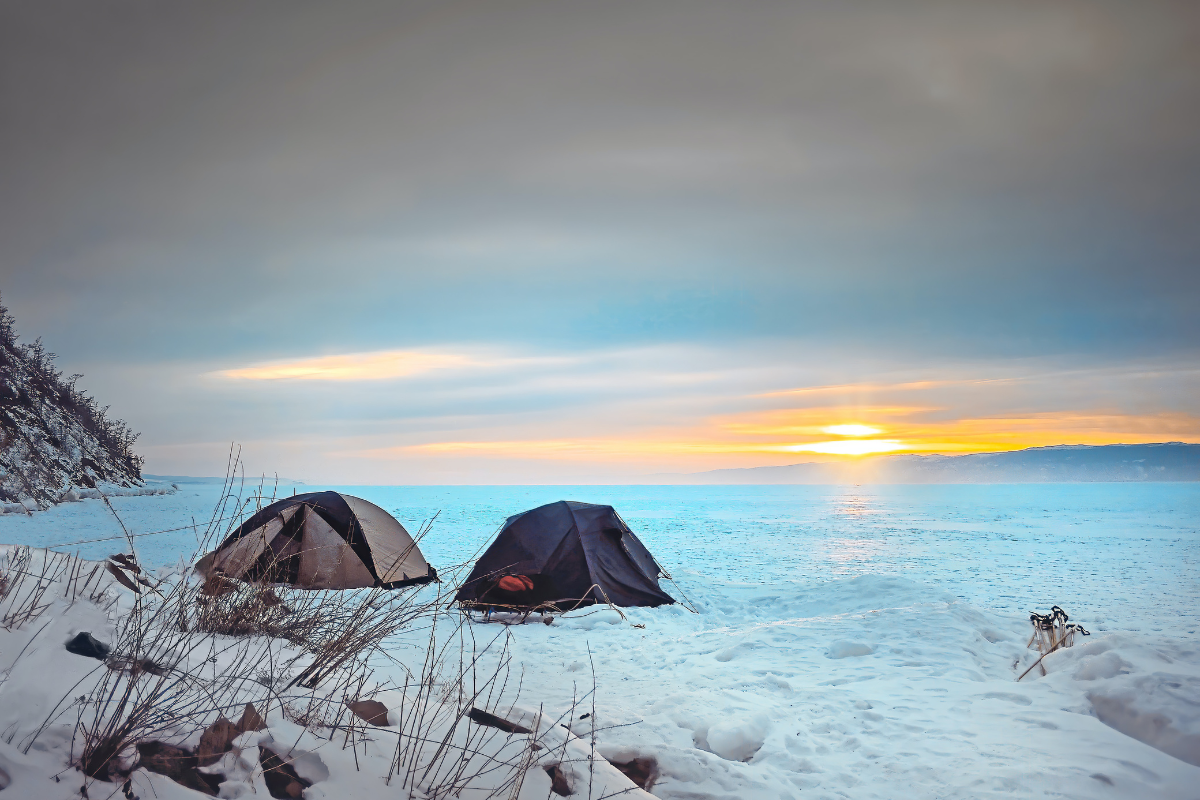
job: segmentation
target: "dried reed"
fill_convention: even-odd
[[[517,736],[469,721],[473,708],[503,717],[512,716],[522,683],[511,676],[510,633],[504,628],[485,642],[477,642],[472,621],[452,607],[453,585],[431,586],[399,590],[308,591],[278,586],[236,584],[214,594],[192,575],[179,573],[158,583],[153,592],[136,592],[120,601],[112,657],[67,691],[41,724],[18,743],[26,753],[46,730],[71,716],[79,750],[74,762],[89,778],[122,782],[136,766],[136,743],[150,740],[182,742],[250,703],[266,717],[272,709],[331,742],[337,735],[358,761],[358,747],[372,737],[396,735],[396,748],[385,778],[405,795],[440,800],[482,787],[487,798],[516,797],[539,752],[549,749],[547,734],[563,721],[543,722],[540,712],[531,735]],[[49,557],[32,570],[29,554],[10,554],[0,589],[0,601],[21,597],[4,618],[23,624],[45,610],[47,587],[61,578],[67,600],[106,601],[104,574],[77,561],[59,563]],[[232,453],[223,493],[197,543],[199,556],[267,500],[263,484],[247,497],[238,457]],[[349,713],[347,703],[373,697],[393,689],[401,699],[388,728],[370,726]],[[387,652],[397,636],[422,632],[427,636],[419,669],[405,669]],[[393,661],[404,682],[379,685],[371,680],[381,658]],[[127,532],[128,563],[136,565],[135,537]],[[19,589],[27,579],[33,588]],[[76,692],[86,682],[87,694]]]

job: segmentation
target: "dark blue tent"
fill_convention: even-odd
[[[656,606],[676,602],[659,587],[658,577],[665,574],[650,553],[611,506],[568,501],[559,501],[510,517],[455,597],[466,607],[495,606],[529,608],[550,604],[561,609],[607,601],[617,606]],[[533,581],[533,589],[514,592],[499,587],[500,578],[512,575],[525,575]]]

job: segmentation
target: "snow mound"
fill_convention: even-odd
[[[1043,659],[1049,674],[1041,682],[1081,684],[1092,712],[1098,720],[1114,730],[1189,764],[1200,766],[1200,673],[1197,650],[1189,643],[1174,641],[1153,642],[1135,634],[1112,634],[1091,639],[1082,645],[1055,652]]]
[[[769,717],[760,714],[750,718],[729,720],[721,722],[709,729],[706,737],[709,748],[713,753],[729,761],[749,761],[764,745],[767,732],[770,726]]]
[[[837,659],[866,656],[874,653],[874,647],[860,642],[846,641],[837,641],[831,644],[827,652],[828,657],[832,659]]]

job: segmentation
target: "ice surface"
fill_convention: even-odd
[[[526,713],[562,714],[596,682],[595,713],[570,725],[582,737],[596,726],[601,752],[622,758],[653,756],[662,773],[653,793],[662,798],[1006,797],[1195,798],[1200,774],[1200,652],[1195,635],[1200,607],[1200,486],[1193,484],[1088,484],[1084,485],[816,487],[345,487],[393,512],[411,531],[440,508],[441,516],[421,549],[436,567],[469,561],[508,514],[561,498],[613,503],[676,580],[664,588],[691,601],[698,615],[679,607],[575,612],[552,623],[510,627]],[[0,516],[0,541],[47,545],[121,535],[102,503],[85,500],[38,514]],[[174,496],[114,498],[127,527],[141,534],[208,518],[215,498],[214,486],[182,484]],[[1016,682],[1038,653],[1027,649],[1029,611],[1045,611],[1056,602],[1094,634]],[[55,691],[31,678],[61,656],[32,653],[0,688],[0,732],[14,721],[13,687],[20,685],[24,704],[48,703]],[[136,538],[144,564],[173,565],[195,545],[192,531]],[[333,752],[318,752],[331,777],[313,787],[313,796],[352,796],[365,782]],[[0,763],[14,781],[3,797],[34,780],[30,757],[5,746],[0,736]],[[121,538],[66,547],[94,558],[124,549]],[[420,657],[421,635],[395,640],[390,653],[401,662]],[[56,620],[55,643],[98,623],[95,619]],[[22,648],[30,631],[0,640],[0,676],[11,647]],[[549,791],[544,776],[530,778],[529,790]]]

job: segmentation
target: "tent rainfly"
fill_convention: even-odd
[[[363,499],[330,491],[300,494],[265,506],[242,524],[213,552],[201,559],[196,568],[206,577],[219,573],[239,580],[287,584],[306,589],[344,589],[370,587],[397,588],[434,581],[438,577],[403,526],[383,509]]]
[[[659,587],[658,576],[665,575],[653,557],[611,506],[561,500],[508,518],[495,540],[483,554],[455,598],[466,608],[492,607],[529,608],[550,604],[561,609],[607,601],[617,606],[657,606],[676,602]]]

